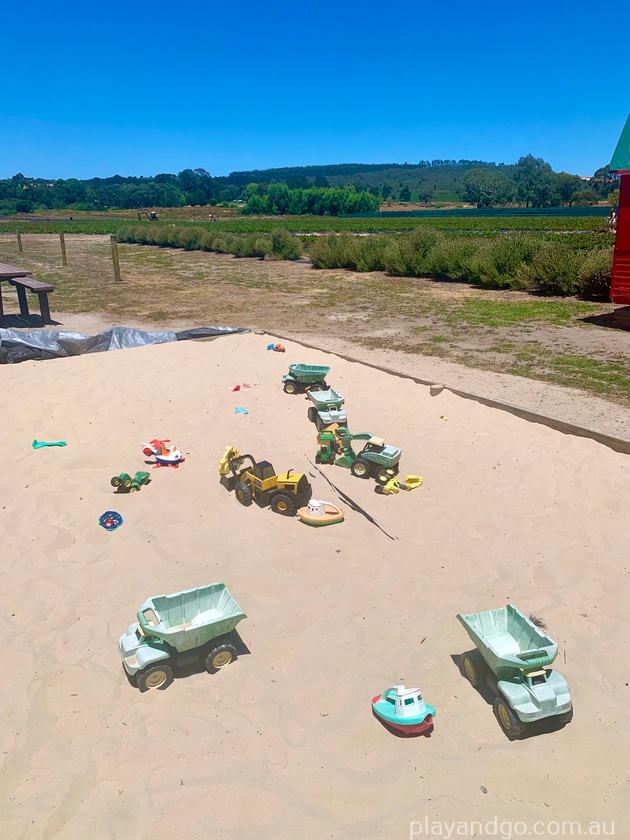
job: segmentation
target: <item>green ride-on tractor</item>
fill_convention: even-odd
[[[320,432],[318,439],[320,449],[316,456],[316,463],[333,464],[349,469],[354,476],[367,479],[374,477],[380,484],[384,484],[398,473],[402,450],[396,447],[386,445],[382,439],[375,437],[370,433],[350,434],[347,428],[342,426],[332,426]],[[364,447],[358,454],[351,443],[356,440],[367,441]]]
[[[123,473],[111,479],[111,485],[116,488],[118,493],[129,493],[138,492],[142,486],[150,483],[150,474],[145,471],[137,471],[133,479],[128,473]]]

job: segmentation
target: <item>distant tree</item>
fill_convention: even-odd
[[[401,189],[400,194],[400,200],[404,202],[407,202],[411,200],[411,195],[410,190],[408,186],[405,186]]]
[[[607,200],[610,204],[617,205],[619,204],[619,197],[620,193],[619,189],[615,189],[607,195]]]
[[[199,176],[194,173],[192,169],[185,169],[177,175],[180,189],[186,192],[194,192],[199,186]]]
[[[418,195],[418,199],[420,203],[427,204],[430,202],[433,197],[433,190],[426,188],[420,188]]]
[[[599,197],[596,191],[591,189],[582,189],[573,193],[572,198],[573,205],[593,205],[597,203],[599,199]]]
[[[330,186],[327,178],[323,176],[315,176],[314,186],[320,188],[327,188]]]
[[[392,193],[393,191],[393,187],[389,184],[383,184],[381,188],[381,193],[384,200],[387,200]]]
[[[293,190],[296,189],[304,189],[309,188],[310,184],[307,178],[303,175],[290,176],[292,177],[287,178],[286,183],[289,189]]]
[[[514,183],[501,173],[485,169],[474,168],[467,171],[458,184],[458,192],[463,201],[476,204],[477,208],[508,203],[514,198]]]
[[[555,184],[555,188],[560,198],[562,204],[571,204],[573,193],[584,188],[584,181],[579,176],[571,175],[565,172],[561,172],[554,175]]]
[[[527,208],[531,204],[535,206],[545,206],[539,202],[547,200],[542,194],[546,192],[552,172],[551,166],[541,158],[535,158],[530,154],[518,159],[514,178],[517,188],[518,199],[525,202]]]

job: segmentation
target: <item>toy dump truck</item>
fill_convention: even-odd
[[[289,366],[289,372],[282,377],[284,391],[289,394],[303,393],[305,391],[323,391],[327,389],[327,385],[325,379],[330,371],[330,367],[299,364],[293,364]]]
[[[250,506],[254,500],[260,507],[270,506],[274,512],[287,516],[295,516],[298,509],[306,505],[312,496],[312,488],[305,474],[295,473],[291,470],[277,476],[272,465],[267,461],[258,462],[249,454],[240,455],[235,447],[227,447],[219,466],[220,482],[229,492],[234,491],[238,502],[245,506]],[[250,465],[244,466],[248,460]]]
[[[494,712],[501,726],[512,741],[524,734],[527,723],[555,716],[563,726],[572,719],[573,711],[568,684],[560,674],[549,668],[557,654],[557,644],[512,604],[506,607],[457,617],[476,646],[476,650],[464,655],[462,665],[464,674],[475,688],[486,681],[497,696],[494,702]]]
[[[138,622],[131,624],[119,640],[119,651],[125,671],[142,692],[151,689],[165,690],[174,678],[174,672],[177,668],[203,659],[207,672],[215,673],[236,659],[237,653],[232,633],[239,622],[246,616],[223,582],[217,582],[201,587],[150,598],[143,603],[137,614]]]
[[[344,403],[344,398],[333,389],[329,389],[325,391],[314,391],[310,390],[306,393],[313,404],[308,410],[308,419],[316,425],[319,432],[335,423],[345,427],[347,424],[347,416],[345,411],[342,407]]]
[[[396,447],[386,445],[382,439],[375,437],[370,433],[362,433],[350,434],[346,427],[338,426],[323,430],[318,437],[320,449],[316,456],[316,463],[332,463],[345,468],[349,468],[354,476],[367,479],[374,477],[381,484],[385,484],[393,477],[398,474],[402,450]],[[354,440],[363,440],[367,442],[364,447],[357,455],[352,444]]]
[[[116,488],[119,493],[129,493],[138,492],[142,486],[150,483],[150,474],[145,471],[137,471],[133,478],[128,474],[122,473],[118,476],[114,476],[111,480],[111,485]]]

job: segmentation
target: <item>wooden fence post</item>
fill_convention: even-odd
[[[112,257],[114,269],[114,273],[115,281],[120,282],[121,280],[120,268],[116,236],[111,234],[110,239],[111,243]]]
[[[67,262],[65,242],[65,236],[64,232],[60,232],[59,236],[61,249],[62,261],[62,266],[67,266]]]
[[[16,232],[18,251],[18,252],[22,253],[23,249],[22,243],[21,234],[18,229]]]

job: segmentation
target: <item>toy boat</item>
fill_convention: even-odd
[[[154,439],[148,443],[143,444],[143,453],[148,457],[155,457],[157,464],[153,467],[176,467],[185,460],[181,452],[174,446],[168,447],[165,445],[171,441]]]
[[[320,526],[337,523],[342,521],[344,517],[344,510],[334,504],[314,499],[311,499],[307,506],[298,509],[297,513],[300,519],[307,524],[314,526]]]
[[[403,733],[411,735],[423,733],[431,727],[436,711],[434,707],[424,702],[419,689],[406,689],[403,684],[389,688],[372,699],[372,708],[375,715],[387,725]]]

